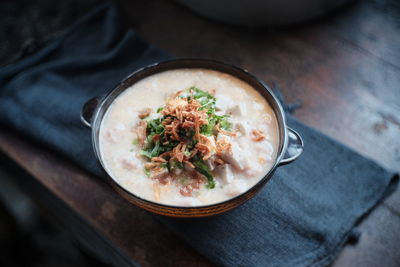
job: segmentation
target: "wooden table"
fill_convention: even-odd
[[[318,22],[280,30],[238,28],[219,24],[199,17],[176,3],[167,1],[142,1],[138,3],[126,0],[119,0],[131,26],[151,43],[180,57],[200,57],[218,59],[244,67],[269,83],[276,83],[282,90],[287,102],[302,104],[294,115],[301,121],[344,143],[365,156],[373,159],[389,169],[400,172],[400,5],[395,1],[362,1]],[[163,265],[206,266],[212,264],[163,227],[148,213],[129,204],[114,193],[110,187],[61,158],[41,147],[26,141],[9,131],[2,129],[0,133],[0,149],[33,177],[18,182],[43,206],[74,232],[83,244],[119,265],[129,264],[131,259],[144,266]],[[346,245],[333,265],[340,266],[400,266],[400,189],[378,205],[359,227],[362,232],[361,238],[356,245]],[[97,240],[95,247],[87,242]]]

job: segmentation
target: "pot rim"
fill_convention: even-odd
[[[109,91],[104,96],[100,97],[99,102],[94,111],[91,122],[91,141],[96,157],[107,177],[114,185],[129,195],[145,203],[164,208],[170,208],[188,210],[201,209],[205,209],[219,206],[239,199],[249,192],[255,190],[267,182],[273,175],[285,155],[288,145],[288,128],[284,111],[281,103],[272,91],[263,81],[244,69],[228,63],[211,59],[191,58],[179,58],[156,62],[140,68],[134,71],[123,79]],[[238,195],[223,201],[211,204],[195,206],[179,206],[155,202],[141,197],[131,192],[125,188],[110,175],[102,159],[100,148],[98,141],[99,131],[99,127],[95,126],[98,119],[101,119],[98,125],[101,126],[101,122],[104,116],[100,116],[104,109],[104,115],[111,104],[105,107],[104,106],[109,97],[113,96],[114,91],[115,91],[125,84],[126,81],[131,78],[156,67],[177,63],[183,64],[189,62],[194,62],[194,67],[173,67],[168,69],[164,69],[143,77],[131,84],[116,95],[111,103],[123,92],[138,81],[154,74],[169,70],[189,68],[201,68],[224,72],[216,68],[211,67],[200,67],[195,64],[204,64],[217,65],[235,70],[242,73],[250,79],[251,79],[270,95],[276,105],[276,108],[270,104],[274,112],[276,117],[281,116],[282,126],[278,122],[280,150],[275,160],[273,165],[265,175],[255,184],[245,191]],[[248,83],[246,80],[236,77],[245,82]],[[270,102],[267,98],[262,95],[264,99]],[[225,73],[235,76],[231,73],[225,72]]]

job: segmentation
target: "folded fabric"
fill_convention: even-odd
[[[319,266],[329,264],[346,241],[358,220],[395,187],[394,174],[331,139],[288,116],[288,124],[301,133],[305,142],[305,152],[295,163],[278,169],[273,178],[257,196],[240,207],[226,214],[210,218],[190,220],[181,220],[155,216],[205,256],[219,264],[234,266]],[[152,47],[120,22],[121,16],[113,4],[104,4],[91,12],[76,23],[62,37],[38,52],[0,70],[0,123],[14,129],[60,153],[89,171],[98,175],[102,174],[92,151],[89,129],[82,125],[79,116],[80,110],[85,101],[92,97],[103,94],[114,87],[120,80],[138,68],[170,57],[166,54]]]
[[[14,128],[66,156],[84,168],[100,176],[103,175],[94,157],[91,147],[90,129],[83,126],[79,119],[81,108],[88,99],[103,94],[117,85],[117,83],[133,71],[141,67],[160,60],[170,58],[166,53],[154,48],[144,41],[133,30],[127,30],[126,26],[120,20],[121,16],[116,7],[109,3],[105,3],[89,13],[67,30],[65,34],[48,46],[32,55],[5,67],[0,70],[0,123],[6,124]]]

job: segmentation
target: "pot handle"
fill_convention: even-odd
[[[83,106],[81,110],[80,117],[81,121],[88,127],[91,128],[92,118],[95,110],[100,102],[100,97],[94,97],[87,101]]]
[[[304,149],[304,144],[302,139],[300,135],[294,130],[288,127],[287,126],[288,134],[288,145],[284,156],[278,165],[280,166],[288,164],[292,162],[298,158],[302,153]]]

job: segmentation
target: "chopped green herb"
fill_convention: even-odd
[[[166,163],[161,163],[160,166],[162,168],[168,168],[168,164]]]
[[[225,130],[226,131],[230,131],[231,129],[231,124],[228,120],[228,116],[226,115],[224,116],[216,116],[218,117],[218,121],[220,125],[221,129]]]
[[[132,142],[133,145],[137,145],[139,142],[138,138],[135,138]]]
[[[215,131],[214,132],[215,125],[219,123],[221,129],[225,130],[226,131],[230,131],[231,129],[231,124],[228,120],[229,117],[227,115],[221,116],[217,116],[219,115],[211,114],[213,115],[209,115],[208,122],[208,124],[207,125],[203,125],[200,130],[202,134],[207,135],[205,136],[210,136],[214,135]]]
[[[207,188],[212,189],[215,187],[215,181],[213,176],[209,168],[204,161],[200,157],[196,156],[193,161],[193,163],[195,166],[196,167],[195,170],[204,175],[208,180]]]
[[[138,153],[141,155],[146,157],[150,159],[152,158],[151,153],[145,150],[142,150]]]
[[[152,150],[151,155],[153,157],[155,157],[159,155],[160,153],[160,143],[157,141],[155,144],[155,145]]]
[[[163,107],[159,107],[156,112],[159,113],[165,108]]]
[[[150,178],[151,174],[150,170],[146,169],[144,169],[144,172],[148,178],[149,176]]]
[[[187,150],[185,150],[184,155],[188,157],[191,155],[191,151]]]
[[[209,124],[205,125],[203,125],[200,129],[200,133],[207,136],[212,136],[213,134],[214,129],[215,125],[215,123],[210,123],[209,121]]]
[[[152,134],[159,134],[163,133],[164,129],[164,125],[163,127],[161,118],[157,118],[159,119],[148,120],[148,124],[147,128],[151,135]]]
[[[201,90],[193,86],[194,87],[189,88],[189,91],[194,91],[193,97],[196,99],[200,99],[204,98],[214,100],[214,101],[216,100],[214,96],[207,92]]]
[[[183,163],[181,162],[176,162],[175,164],[179,169],[183,169],[184,167]]]

